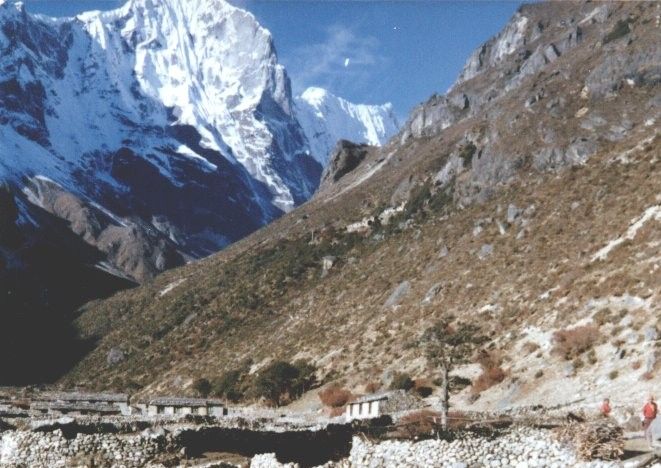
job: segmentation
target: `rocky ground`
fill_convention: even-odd
[[[638,464],[631,443],[626,453],[627,462],[602,460],[584,461],[579,459],[573,448],[559,441],[554,430],[519,426],[494,432],[454,432],[452,440],[435,439],[419,440],[380,440],[374,437],[366,437],[364,432],[356,430],[350,441],[350,449],[343,457],[330,457],[325,464],[319,465],[305,461],[282,463],[283,453],[241,453],[240,449],[215,453],[195,452],[191,430],[197,430],[195,425],[182,423],[160,426],[156,424],[139,430],[134,430],[142,424],[133,424],[134,432],[126,432],[126,426],[107,424],[104,432],[84,433],[99,429],[100,425],[78,425],[75,432],[70,422],[50,427],[38,424],[18,430],[7,430],[0,434],[0,468],[33,467],[162,467],[171,466],[208,467],[294,468],[316,466],[327,468],[420,467],[521,467],[608,467],[661,466],[647,459],[647,464]],[[198,425],[200,440],[205,437],[204,431],[209,425]],[[266,434],[264,427],[256,427],[254,434]],[[298,449],[302,452],[306,449],[299,441]],[[328,438],[329,444],[337,443]]]

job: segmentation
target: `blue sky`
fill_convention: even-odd
[[[287,69],[296,94],[310,86],[321,86],[340,96],[355,102],[372,103],[392,102],[399,117],[404,119],[412,107],[435,92],[444,93],[455,79],[469,55],[474,49],[501,29],[522,2],[515,1],[426,1],[422,0],[390,1],[351,0],[347,1],[313,0],[231,0],[235,4],[252,12],[262,24],[272,32],[280,60]],[[69,16],[89,9],[110,9],[122,5],[122,0],[26,0],[28,11],[57,16]]]

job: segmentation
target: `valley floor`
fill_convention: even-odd
[[[592,419],[582,423],[570,423],[567,418],[572,412],[541,409],[488,415],[490,423],[477,424],[432,436],[422,434],[396,435],[391,428],[401,429],[401,415],[392,423],[382,419],[348,422],[343,417],[329,418],[319,415],[315,418],[307,414],[284,409],[278,412],[254,413],[255,417],[233,416],[218,418],[192,416],[176,417],[116,416],[112,417],[84,416],[52,418],[45,416],[22,418],[0,419],[0,467],[30,467],[109,466],[136,467],[215,467],[288,468],[322,466],[327,468],[372,467],[585,467],[614,467],[661,466],[661,444],[650,450],[639,431],[623,432],[614,420]],[[618,435],[591,445],[594,454],[612,453],[613,459],[583,459],[586,437],[580,443],[567,438],[566,434],[595,433],[599,431],[612,431]],[[661,438],[661,426],[655,436]]]

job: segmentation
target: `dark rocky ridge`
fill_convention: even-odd
[[[319,189],[320,193],[327,187],[337,182],[345,175],[357,168],[365,158],[367,156],[369,145],[362,144],[358,144],[345,140],[339,140],[330,157],[328,165],[322,174]]]

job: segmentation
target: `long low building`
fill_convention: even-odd
[[[34,403],[30,406],[32,411],[49,414],[69,414],[86,415],[90,414],[113,415],[118,415],[122,414],[121,410],[118,406],[111,404],[80,402],[51,402],[39,401]]]
[[[228,414],[228,410],[224,403],[220,400],[191,398],[165,397],[151,399],[148,404],[147,409],[149,415],[184,415],[191,414],[196,415],[220,417]]]
[[[127,394],[111,393],[90,393],[68,392],[44,392],[32,396],[31,410],[37,411],[43,413],[62,413],[95,414],[93,413],[106,414],[114,414],[131,415],[131,409],[129,403],[129,397]]]

